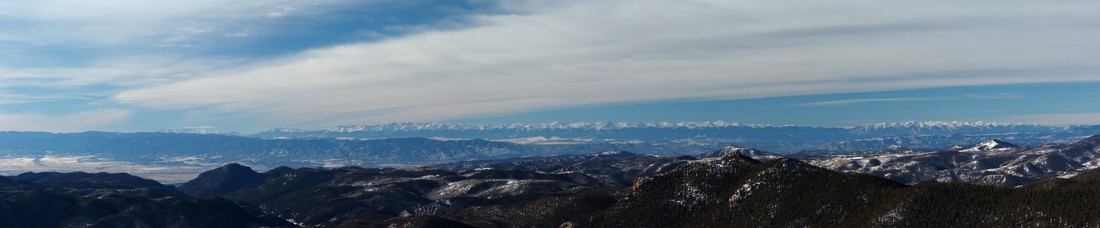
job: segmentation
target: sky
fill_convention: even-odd
[[[1063,125],[1100,123],[1100,35],[1100,1],[875,1],[829,0],[808,2],[703,0],[663,1],[649,0],[517,1],[475,0],[274,0],[250,2],[223,0],[158,1],[118,0],[0,1],[0,130],[67,132],[89,131],[147,131],[192,128],[253,132],[279,127],[322,129],[338,125],[407,122],[497,123],[567,121],[714,121],[821,126],[844,126],[875,122],[914,121],[991,121]]]

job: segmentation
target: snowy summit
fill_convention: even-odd
[[[977,144],[972,147],[962,150],[964,152],[971,152],[992,151],[1000,151],[1014,149],[1019,147],[1019,146],[1006,142],[994,139]]]

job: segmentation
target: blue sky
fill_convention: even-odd
[[[1100,103],[1094,88],[1100,88],[1100,17],[1100,3],[1089,1],[941,1],[895,2],[838,0],[809,2],[692,0],[686,1],[614,0],[569,1],[277,0],[248,3],[225,0],[162,1],[101,0],[0,1],[0,130],[47,131],[147,131],[212,125],[221,131],[251,132],[277,127],[317,129],[336,125],[434,121],[476,123],[572,121],[692,121],[715,120],[750,123],[840,126],[883,121],[938,120],[1022,122],[1060,125],[1100,123]]]
[[[1100,124],[1100,116],[1093,114],[1099,111],[1100,83],[1039,84],[1017,84],[949,87],[873,92],[772,97],[766,98],[731,100],[668,101],[583,107],[555,110],[545,110],[513,115],[484,118],[474,118],[454,121],[464,123],[498,123],[563,121],[568,122],[588,122],[606,120],[615,120],[631,122],[657,122],[672,119],[679,121],[693,121],[736,120],[743,123],[762,123],[774,125],[851,126],[875,122],[931,121],[939,120],[1020,123],[1032,123],[1049,125]]]

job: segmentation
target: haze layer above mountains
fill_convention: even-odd
[[[279,129],[246,136],[234,135],[175,133],[121,133],[99,132],[69,133],[0,132],[0,163],[5,165],[0,173],[12,175],[28,171],[126,172],[172,183],[186,181],[203,171],[228,163],[243,163],[263,169],[279,166],[304,167],[324,166],[403,167],[462,161],[617,151],[667,156],[704,153],[728,145],[753,148],[778,154],[803,153],[808,154],[868,152],[892,148],[920,151],[932,151],[955,146],[967,146],[996,138],[1023,146],[1036,146],[1051,143],[1070,143],[1100,132],[1100,126],[1081,126],[1059,127],[1015,124],[950,122],[913,122],[878,124],[847,128],[754,125],[721,122],[629,124],[598,122],[594,123],[509,125],[397,124],[370,126],[347,126],[327,130],[309,131]]]

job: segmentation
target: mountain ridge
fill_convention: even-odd
[[[289,227],[294,225],[281,219],[263,213],[256,209],[244,207],[223,198],[201,198],[188,196],[170,186],[161,185],[155,181],[121,173],[68,173],[47,172],[43,173],[26,173],[13,177],[0,177],[0,227],[205,227]]]
[[[1038,146],[1019,146],[1000,140],[995,139],[969,146],[935,151],[894,153],[889,151],[852,154],[833,154],[805,155],[800,158],[818,166],[844,172],[868,173],[882,176],[904,183],[913,183],[925,181],[952,182],[964,182],[1011,187],[1026,185],[1039,180],[1057,177],[1073,176],[1100,167],[1100,136],[1091,136],[1077,142],[1066,144],[1050,144]]]
[[[173,191],[158,195],[132,189],[162,188],[158,185],[118,185],[133,176],[114,174],[63,173],[30,173],[14,178],[0,177],[0,197],[24,197],[10,192],[37,192],[93,200],[111,197],[140,202],[174,202],[178,204],[210,205],[224,216],[240,216],[255,225],[285,220],[299,226],[342,227],[428,227],[439,226],[470,227],[530,226],[594,227],[829,226],[864,227],[901,226],[1095,226],[1100,220],[1079,212],[1099,209],[1100,200],[1084,196],[1100,194],[1100,172],[1094,168],[1084,169],[1074,176],[1036,176],[1014,188],[1000,187],[995,183],[982,183],[982,178],[939,182],[941,178],[907,182],[865,173],[816,166],[813,160],[785,157],[746,147],[728,146],[695,156],[654,156],[621,151],[609,151],[581,154],[459,162],[411,168],[292,168],[283,166],[261,172],[235,162],[207,171]],[[959,149],[930,152],[863,154],[859,156],[924,156],[928,154],[998,156],[1009,154],[1038,158],[1054,153],[1078,156],[1066,159],[1100,160],[1090,154],[1100,153],[1100,135],[1069,144],[1009,148],[1003,151],[963,152]],[[146,213],[146,224],[176,224],[179,213],[194,213],[170,208]],[[98,183],[103,186],[63,184],[71,182]],[[0,216],[0,226],[7,220],[24,221]],[[50,215],[34,214],[25,216],[42,218]]]

